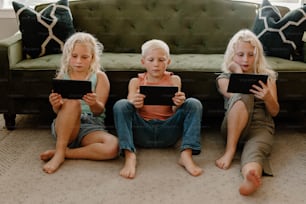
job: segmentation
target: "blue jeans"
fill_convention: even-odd
[[[200,145],[202,110],[202,105],[200,101],[194,98],[188,98],[185,102],[170,118],[163,120],[154,119],[147,121],[142,118],[138,113],[135,107],[126,99],[122,99],[116,102],[113,108],[114,116],[114,121],[119,139],[120,153],[121,155],[125,149],[136,153],[135,145],[151,148],[159,148],[173,146],[182,136],[182,141],[180,149],[182,151],[186,149],[192,149],[193,154],[199,154],[201,151],[201,143]]]

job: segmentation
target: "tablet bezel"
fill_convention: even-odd
[[[235,73],[231,73],[230,77],[229,78],[229,82],[227,90],[227,92],[233,93],[237,93],[252,94],[249,90],[252,89],[252,85],[254,84],[260,87],[259,80],[266,84],[267,83],[268,75],[262,74],[249,74]]]
[[[140,86],[140,93],[145,95],[146,96],[144,100],[144,105],[171,105],[169,106],[175,105],[172,100],[172,99],[177,91],[178,93],[178,87],[176,86],[154,86],[142,85],[144,86]]]
[[[63,98],[74,99],[82,99],[82,97],[88,93],[90,93],[92,92],[91,87],[91,81],[85,80],[79,80],[63,79],[59,79],[53,78],[52,80],[52,84],[53,92],[61,94],[61,95]]]

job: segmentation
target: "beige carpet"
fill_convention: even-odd
[[[214,164],[214,160],[220,156],[223,150],[223,146],[218,130],[203,130],[203,152],[194,158],[198,164],[204,168],[204,174],[196,178],[189,175],[177,164],[178,152],[176,148],[164,149],[139,149],[137,176],[133,181],[122,178],[118,175],[123,163],[122,159],[102,162],[79,160],[67,160],[55,174],[50,175],[46,174],[41,170],[43,162],[39,160],[39,155],[42,151],[54,147],[54,142],[51,137],[48,125],[41,124],[41,118],[33,117],[19,116],[17,120],[17,129],[13,131],[8,131],[3,128],[4,122],[0,114],[0,200],[1,204],[7,204],[26,203],[30,204],[81,203],[91,204],[112,203],[116,204],[127,203],[172,204],[211,203],[215,204],[224,203],[261,203],[270,204],[292,203],[296,204],[306,203],[306,135],[298,130],[290,129],[278,129],[271,161],[275,177],[264,177],[262,187],[254,195],[247,197],[239,196],[238,187],[242,179],[239,170],[239,155],[234,161],[230,169],[226,171],[218,169]]]

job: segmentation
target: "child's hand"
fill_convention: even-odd
[[[63,99],[61,95],[57,93],[53,93],[53,91],[49,96],[49,101],[54,111],[57,112],[63,104],[64,103]]]
[[[259,81],[259,85],[260,83],[261,87],[256,85],[252,85],[252,89],[250,89],[250,92],[254,94],[254,97],[259,98],[257,99],[265,100],[269,97],[271,97],[271,93],[269,87],[264,83],[260,80]]]
[[[243,73],[242,69],[241,69],[240,65],[233,61],[233,62],[230,63],[229,68],[228,68],[230,72],[235,73]]]
[[[144,101],[145,95],[138,93],[136,93],[132,99],[131,102],[133,103],[134,107],[138,109],[138,108],[142,108],[144,104]]]
[[[181,91],[177,92],[173,98],[172,97],[173,102],[176,106],[180,106],[184,103],[186,99],[185,94],[184,92],[179,92]]]
[[[58,108],[63,104],[63,100],[60,94],[56,93],[54,93],[52,92],[49,96],[49,101],[52,106],[52,107],[57,108]]]
[[[94,105],[94,103],[95,105],[97,101],[97,97],[96,93],[86,93],[88,94],[84,95],[82,99],[90,106]]]

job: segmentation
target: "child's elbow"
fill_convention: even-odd
[[[276,108],[275,106],[275,109],[274,109],[269,113],[273,116],[271,117],[276,117],[278,114],[280,110],[280,109],[278,104]]]

